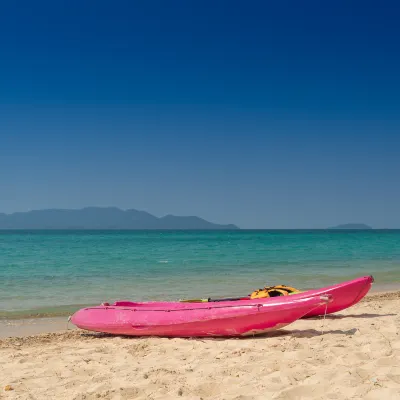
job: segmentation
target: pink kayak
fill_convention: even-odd
[[[328,303],[332,300],[332,296],[317,295],[294,299],[293,296],[288,296],[271,299],[262,299],[208,303],[154,302],[137,303],[125,301],[120,301],[113,304],[81,309],[74,314],[71,319],[72,323],[82,329],[113,334],[137,336],[190,337],[225,336],[243,336],[259,334],[281,328],[291,323],[321,307],[325,308]]]
[[[353,280],[347,281],[334,285],[318,289],[306,291],[288,296],[295,299],[306,298],[310,296],[316,296],[324,294],[331,294],[333,297],[333,301],[327,306],[327,314],[334,313],[350,307],[356,304],[367,294],[371,287],[374,280],[372,276],[365,276]],[[320,306],[308,312],[304,317],[310,317],[324,315],[326,306]]]
[[[316,296],[324,294],[331,294],[333,297],[333,301],[328,306],[327,311],[325,305],[312,310],[304,316],[304,318],[309,317],[324,315],[325,311],[328,314],[337,312],[350,307],[357,303],[367,294],[371,287],[374,280],[372,276],[365,276],[353,280],[347,281],[334,285],[317,289],[304,291],[297,293],[290,294],[291,299],[298,299],[307,298],[311,296]],[[210,300],[204,299],[190,300],[191,301],[201,301],[208,302],[221,301],[218,299]],[[242,301],[246,300],[249,301],[250,297],[240,297],[232,300]],[[269,297],[270,300],[278,298],[276,297]]]

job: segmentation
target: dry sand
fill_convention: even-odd
[[[300,320],[282,330],[266,336],[243,339],[196,339],[124,338],[74,331],[0,340],[0,399],[164,399],[249,399],[376,399],[383,400],[400,399],[400,319],[398,312],[400,304],[400,292],[370,296],[359,304],[334,316],[328,316],[324,325],[324,335],[321,334],[322,319]]]

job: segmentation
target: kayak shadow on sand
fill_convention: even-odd
[[[357,327],[352,329],[346,330],[327,330],[322,333],[321,330],[312,329],[300,330],[293,331],[291,332],[291,336],[297,338],[310,338],[316,336],[321,336],[321,337],[328,334],[336,334],[341,335],[352,336],[358,331]]]
[[[365,313],[361,314],[347,314],[349,315],[336,314],[326,315],[326,319],[337,319],[356,318],[373,318],[384,317],[393,316],[397,315],[393,313],[389,314],[380,314],[368,313]],[[315,317],[311,317],[303,318],[306,320],[321,320],[325,317],[321,316],[317,316]]]
[[[281,337],[302,338],[310,338],[319,336],[322,337],[329,334],[334,334],[350,336],[354,335],[358,330],[357,328],[346,330],[325,330],[322,333],[321,330],[314,329],[296,330],[292,330],[280,329],[279,331],[267,333],[241,339],[246,339],[259,340],[264,339]]]
[[[310,338],[318,336],[323,336],[329,334],[334,334],[350,336],[354,335],[359,330],[356,328],[346,330],[325,330],[322,334],[321,330],[314,329],[296,330],[292,330],[282,329],[270,332],[259,334],[253,336],[239,337],[188,337],[180,338],[157,336],[140,336],[118,335],[96,332],[87,332],[81,333],[81,336],[88,338],[99,339],[113,339],[117,338],[129,340],[162,339],[167,339],[174,340],[178,339],[185,340],[206,342],[206,341],[249,340],[263,340],[282,337],[303,338]]]

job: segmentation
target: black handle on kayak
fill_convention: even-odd
[[[232,301],[236,301],[244,299],[249,299],[245,297],[238,297],[236,298],[227,298],[217,299],[213,299],[209,298],[208,301],[209,302],[217,302]]]

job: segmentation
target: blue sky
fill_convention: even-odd
[[[346,222],[364,222],[380,228],[400,227],[400,25],[400,7],[396,2],[342,1],[331,2],[311,1],[252,2],[220,1],[114,1],[36,1],[3,2],[0,9],[0,213],[46,208],[76,208],[93,205],[143,209],[154,214],[198,215],[215,222],[235,223],[244,228],[320,228]]]

